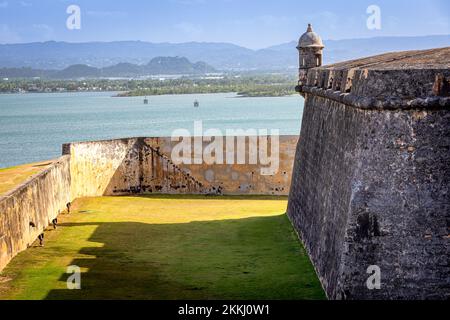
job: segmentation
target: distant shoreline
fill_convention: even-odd
[[[282,97],[291,95],[296,93],[294,89],[297,79],[291,75],[274,75],[269,74],[265,75],[246,76],[244,77],[238,76],[230,76],[219,79],[193,79],[185,78],[169,80],[134,80],[130,81],[118,80],[108,80],[46,81],[42,80],[30,81],[26,80],[0,81],[0,93],[22,94],[29,93],[75,93],[84,92],[88,93],[92,92],[112,92],[113,97],[139,97],[165,95],[200,94],[229,93],[234,93],[241,97]]]
[[[203,93],[172,93],[149,95],[145,96],[145,95],[123,95],[115,94],[110,96],[113,98],[128,98],[164,96],[177,95],[181,96],[182,95],[191,95],[222,94],[228,93],[237,95],[231,98],[265,98],[263,97],[271,98],[295,96],[295,93],[290,94],[278,95],[240,95],[236,92],[215,92],[207,93],[201,92]],[[74,93],[72,94],[81,93],[117,93],[117,91],[63,91],[61,92],[19,92],[21,93],[13,92],[0,92],[0,96],[13,95],[21,95],[42,94],[67,94]]]
[[[91,90],[93,91],[83,91],[79,90],[81,91],[69,91],[49,92],[41,91],[35,92],[31,91],[23,92],[0,92],[0,96],[3,95],[21,95],[40,94],[59,94],[78,93],[117,93],[120,91],[110,91],[106,90],[98,91]]]
[[[252,94],[240,94],[236,92],[201,92],[197,93],[167,93],[163,94],[143,95],[115,95],[112,97],[117,98],[121,98],[142,97],[153,97],[157,96],[178,95],[193,95],[198,94],[196,95],[209,94],[224,94],[228,93],[237,95],[236,96],[232,98],[253,98],[272,97],[270,98],[283,97],[294,96],[295,94],[296,93],[286,94],[262,94],[258,95]]]

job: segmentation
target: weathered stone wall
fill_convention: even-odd
[[[170,138],[136,138],[90,142],[73,143],[64,147],[65,153],[70,153],[71,159],[72,189],[72,198],[87,196],[116,195],[123,195],[137,193],[196,194],[259,194],[288,195],[296,144],[298,140],[298,136],[280,136],[280,158],[279,169],[275,175],[261,175],[262,164],[181,164],[177,165],[171,160],[173,147],[179,142],[172,142]],[[246,144],[246,157],[248,160],[249,146],[249,141],[247,137]],[[204,148],[209,142],[203,142]]]
[[[70,164],[70,170],[72,178],[71,191],[71,199],[90,196],[102,196],[105,192],[118,169],[119,171],[125,158],[129,153],[132,148],[135,141],[126,139],[115,140],[98,142],[81,143],[68,145],[63,146],[64,153],[68,155],[71,159]]]
[[[306,98],[301,135],[297,150],[289,202],[288,214],[306,247],[328,296],[333,299],[448,299],[450,295],[450,265],[448,260],[450,208],[450,103],[449,96],[450,70],[441,66],[449,63],[450,48],[435,51],[393,54],[311,70],[307,85],[301,89]],[[366,284],[368,266],[377,265],[381,271],[381,290],[369,290]],[[414,64],[413,54],[419,63]]]
[[[58,214],[58,211],[65,209],[66,205],[70,200],[70,185],[69,156],[64,156],[55,162],[48,168],[6,195],[0,198],[0,271],[4,268],[11,259],[20,252],[28,248]],[[35,227],[30,226],[31,222]]]
[[[124,139],[77,143],[70,144],[64,148],[70,152],[71,160],[72,188],[72,198],[93,196],[137,194],[142,193],[203,193],[205,189],[196,181],[172,163],[167,156],[163,155],[155,145],[160,144],[159,140],[168,141],[164,138],[132,138]]]
[[[264,176],[260,174],[261,165],[205,165],[175,165],[171,159],[172,148],[177,144],[169,138],[136,138],[67,144],[63,146],[63,156],[44,171],[26,182],[0,199],[0,271],[17,253],[28,248],[57,215],[59,211],[65,209],[68,202],[81,197],[154,193],[171,194],[283,194],[287,195],[291,177],[295,146],[298,140],[297,136],[282,136],[280,140],[281,159],[278,172],[274,175]]]

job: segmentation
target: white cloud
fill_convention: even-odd
[[[268,14],[266,15],[262,15],[247,19],[235,19],[230,21],[231,24],[238,25],[258,25],[271,26],[269,27],[275,26],[284,25],[292,23],[296,21],[296,18],[292,17],[282,16],[277,16]]]
[[[172,0],[173,3],[184,5],[198,5],[205,4],[206,2],[206,0]]]
[[[338,30],[341,23],[342,22],[337,14],[333,12],[329,11],[321,11],[323,12],[318,12],[313,14],[305,15],[304,15],[302,20],[303,20],[308,23],[313,23],[313,25],[318,26],[322,26],[326,23],[327,28],[333,30]]]
[[[33,24],[32,27],[39,32],[40,39],[41,38],[45,40],[52,40],[54,33],[54,29],[46,24]]]
[[[115,18],[124,17],[128,15],[124,12],[120,11],[87,11],[87,15],[94,17],[113,17]]]
[[[15,43],[22,42],[22,40],[18,34],[10,29],[8,25],[4,24],[0,24],[0,42],[3,43]]]
[[[199,37],[203,34],[203,30],[201,26],[197,25],[187,22],[184,22],[174,25],[174,28],[178,31],[183,33],[191,38],[190,40],[192,40]]]

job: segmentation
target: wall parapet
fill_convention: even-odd
[[[450,63],[444,58],[450,54],[450,47],[440,49],[393,53],[336,64],[308,70],[306,83],[300,87],[300,93],[316,95],[358,108],[379,110],[386,109],[392,110],[399,109],[421,109],[441,107],[450,107]]]
[[[30,246],[43,231],[58,215],[60,210],[65,208],[67,203],[71,201],[70,196],[70,171],[69,167],[70,157],[64,156],[54,162],[47,168],[38,174],[32,177],[0,198],[0,271],[4,268],[13,257]]]
[[[339,91],[334,91],[331,89],[326,89],[314,87],[310,87],[302,86],[302,92],[305,93],[315,95],[354,107],[359,109],[372,110],[393,110],[404,109],[402,110],[411,109],[425,109],[450,107],[450,97],[435,97],[419,98],[404,100],[396,98],[384,99],[371,98],[354,95],[350,93],[343,93]]]

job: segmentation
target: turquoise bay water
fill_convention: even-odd
[[[16,94],[0,95],[0,168],[55,158],[61,156],[61,145],[68,142],[144,136],[170,136],[174,130],[184,128],[193,133],[194,121],[203,121],[204,130],[212,128],[221,130],[225,134],[225,129],[279,129],[281,134],[299,135],[303,110],[303,99],[298,96],[267,98],[237,98],[235,94],[171,95],[149,97],[149,105],[143,105],[143,97],[118,98],[112,97],[114,93],[60,93],[38,94]],[[197,99],[200,103],[200,108],[194,108],[193,103]]]

